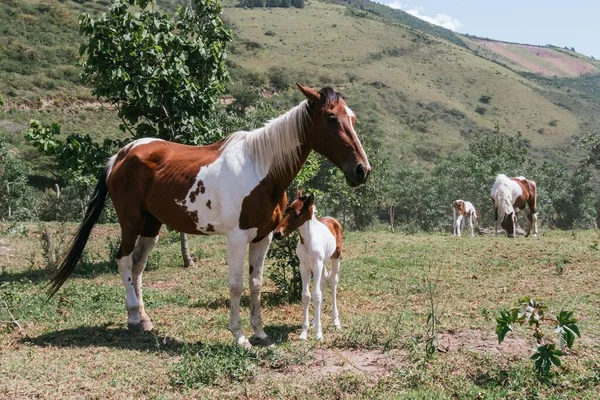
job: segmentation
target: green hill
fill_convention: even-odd
[[[318,86],[333,85],[342,92],[358,115],[363,134],[381,143],[397,161],[418,161],[435,162],[438,156],[462,149],[464,136],[479,130],[498,130],[511,134],[520,133],[529,140],[535,152],[544,157],[555,157],[574,164],[578,156],[568,144],[572,137],[598,129],[598,123],[593,116],[600,100],[595,62],[573,52],[553,48],[547,51],[559,52],[564,59],[576,59],[579,66],[586,64],[586,74],[580,77],[558,71],[545,57],[525,56],[522,48],[512,47],[507,54],[498,54],[498,44],[483,47],[480,39],[458,35],[446,29],[429,24],[401,11],[364,0],[331,3],[312,0],[303,8],[237,8],[232,4],[225,9],[224,17],[237,37],[231,48],[230,59],[234,76],[241,76],[240,71],[250,71],[266,77],[264,93],[276,95],[268,99],[284,107],[300,98],[293,90],[280,90],[296,81]],[[0,28],[0,95],[6,103],[0,117],[0,132],[18,133],[29,118],[63,122],[65,132],[82,131],[96,133],[99,137],[120,135],[114,110],[102,108],[79,81],[77,16],[83,11],[98,13],[106,8],[107,1],[33,1],[1,0],[0,5],[0,21],[11,21]],[[515,54],[556,74],[543,76],[517,62]],[[162,2],[163,6],[173,7],[176,1]]]

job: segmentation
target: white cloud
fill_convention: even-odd
[[[384,2],[388,0],[378,0],[383,4],[395,9],[400,9],[415,17],[419,18],[430,23],[440,26],[453,31],[457,31],[460,27],[464,26],[460,22],[460,21],[446,14],[438,13],[433,17],[424,14],[424,7],[416,7],[408,8],[408,6],[400,1],[394,0],[390,2]]]

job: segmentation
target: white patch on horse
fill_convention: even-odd
[[[354,126],[352,123],[352,117],[355,117],[355,113],[346,105],[345,106],[345,110],[350,122],[350,126],[354,135],[358,136],[357,135],[355,131]],[[363,148],[362,143],[358,140],[359,149],[361,153],[361,155],[366,161],[367,159],[367,164],[364,168],[371,169],[371,167],[365,152]]]
[[[286,169],[291,168],[294,162],[300,163],[298,157],[306,116],[306,100],[298,106],[260,128],[250,132],[236,132],[227,139],[221,149],[222,153],[212,164],[201,167],[185,198],[176,203],[181,206],[190,214],[195,214],[197,219],[196,228],[204,234],[224,234],[239,226],[239,220],[243,201],[272,170],[276,174],[283,173]],[[206,204],[210,199],[210,209]],[[204,190],[198,191],[199,186]]]

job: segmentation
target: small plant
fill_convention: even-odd
[[[183,358],[175,367],[171,372],[171,385],[195,388],[217,384],[220,380],[224,383],[236,381],[237,382],[244,382],[249,380],[253,376],[256,356],[247,350],[236,346],[190,346],[186,345],[184,349]]]
[[[49,231],[46,226],[41,232],[40,241],[42,249],[42,254],[44,261],[44,268],[52,271],[57,269],[59,265],[61,257],[61,249],[65,241],[64,235],[56,235]]]
[[[300,272],[300,263],[296,253],[296,248],[298,240],[298,234],[295,232],[280,240],[274,241],[271,245],[268,252],[268,259],[274,260],[273,265],[269,270],[269,277],[278,289],[279,298],[286,300],[290,303],[301,301],[301,292],[302,288]]]
[[[276,34],[276,33],[270,30],[269,30],[265,32],[264,31],[264,35],[269,36],[275,36]]]
[[[481,115],[484,115],[486,113],[487,109],[484,107],[478,106],[477,108],[476,106],[475,112],[476,112]]]
[[[549,126],[556,127],[558,123],[558,120],[554,119],[549,122]]]
[[[492,96],[487,95],[483,95],[479,98],[479,102],[485,104],[489,104],[492,98]]]
[[[569,349],[573,346],[576,336],[581,337],[578,326],[576,325],[577,319],[573,317],[573,311],[561,311],[555,316],[550,316],[545,313],[547,308],[543,303],[532,299],[529,297],[524,297],[518,301],[519,306],[508,311],[504,310],[500,312],[500,316],[496,320],[497,324],[496,331],[499,343],[503,341],[507,333],[513,330],[513,325],[517,323],[520,325],[526,324],[534,331],[533,335],[537,342],[538,346],[536,352],[530,357],[534,362],[536,372],[540,377],[548,375],[553,364],[559,368],[561,365],[560,357],[565,354],[562,350],[566,345]],[[558,334],[558,345],[552,341],[548,339],[542,330],[542,326],[554,326],[554,332]]]

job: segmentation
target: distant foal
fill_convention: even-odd
[[[474,237],[474,222],[477,223],[477,213],[475,208],[471,202],[461,200],[457,200],[452,203],[453,213],[453,234],[460,237],[461,235],[461,228],[463,217],[465,217],[469,222],[471,232],[471,236]]]
[[[266,345],[271,344],[263,329],[261,313],[261,292],[264,260],[275,228],[280,221],[287,202],[285,191],[313,149],[323,155],[344,172],[348,185],[358,186],[366,182],[371,167],[354,128],[356,116],[334,89],[327,87],[320,91],[297,85],[307,100],[260,128],[250,132],[239,131],[214,144],[200,147],[188,146],[157,139],[139,139],[124,147],[110,159],[98,182],[93,197],[66,257],[51,282],[50,295],[56,293],[77,265],[93,226],[101,214],[106,197],[110,194],[121,228],[122,243],[116,261],[125,287],[129,327],[151,330],[153,325],[145,311],[142,295],[142,275],[149,254],[156,244],[161,226],[165,224],[177,231],[193,234],[222,234],[227,236],[228,279],[231,304],[229,327],[237,344],[247,347],[251,345],[242,332],[240,317],[240,299],[243,288],[243,268],[246,249],[249,243],[250,322],[260,343]]]
[[[515,230],[518,225],[517,220],[517,214],[521,211],[528,223],[527,230],[525,237],[529,236],[533,227],[533,236],[537,238],[537,220],[538,220],[536,199],[537,191],[536,183],[523,177],[510,178],[503,174],[499,174],[496,178],[491,193],[491,197],[494,204],[495,218],[495,234],[497,237],[499,224],[505,229],[508,237],[515,238]]]
[[[313,297],[315,312],[313,323],[316,330],[316,338],[321,339],[323,335],[321,322],[322,294],[325,287],[327,278],[329,279],[332,299],[332,317],[335,328],[341,328],[337,305],[337,286],[339,279],[340,258],[342,251],[342,225],[335,219],[330,217],[316,218],[316,208],[314,204],[314,194],[303,195],[302,191],[298,191],[294,200],[287,208],[283,219],[274,232],[274,237],[279,240],[299,228],[300,239],[297,245],[296,252],[300,262],[300,270],[302,281],[303,323],[300,339],[306,340],[309,326],[309,319],[308,312],[311,295],[309,291],[311,272],[314,280]],[[324,263],[328,258],[332,261],[331,274],[327,273]]]

